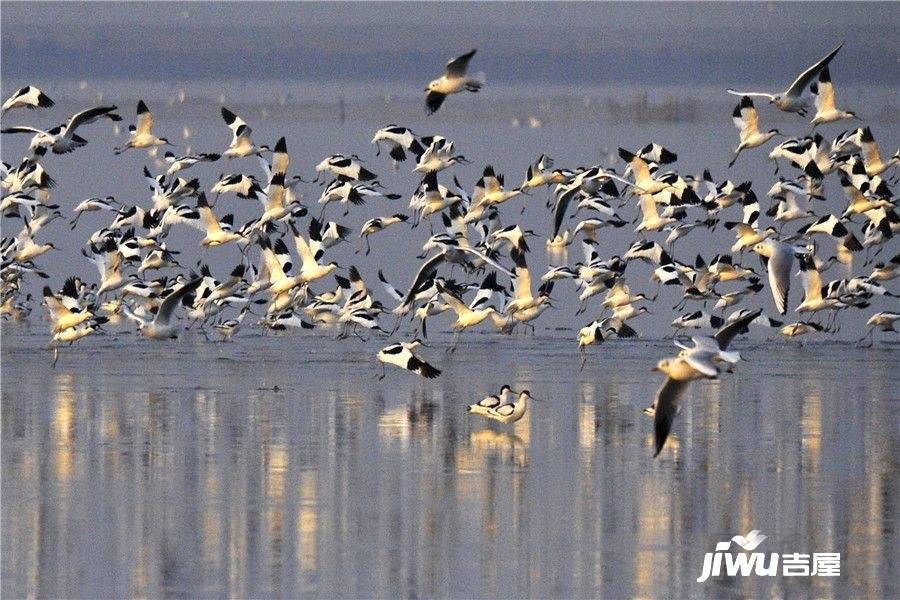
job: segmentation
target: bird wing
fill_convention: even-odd
[[[295,231],[294,236],[295,245],[302,262],[302,268],[308,268],[315,267],[317,263],[316,259],[307,241],[304,236]]]
[[[836,109],[835,93],[833,84],[830,79],[829,71],[826,65],[819,74],[819,80],[811,84],[811,92],[815,95],[814,102],[818,113],[822,113],[832,111]]]
[[[643,221],[651,221],[659,219],[659,215],[655,200],[650,194],[645,194],[640,196],[639,205],[642,213]]]
[[[226,124],[233,133],[232,145],[233,147],[240,137],[245,136],[249,137],[252,131],[245,121],[235,114],[226,108],[222,106],[221,114]]]
[[[819,72],[828,65],[841,48],[843,44],[840,45],[824,57],[800,74],[793,82],[786,92],[785,96],[800,96],[805,88],[809,85]]]
[[[695,370],[711,378],[717,376],[718,370],[712,359],[716,355],[707,350],[700,349],[698,350],[690,350],[683,353],[683,359]]]
[[[183,297],[195,290],[203,281],[203,277],[196,277],[191,281],[174,290],[165,297],[160,305],[153,322],[167,323],[171,316],[175,308]]]
[[[724,326],[717,331],[714,337],[720,349],[724,351],[736,335],[746,332],[749,324],[762,314],[762,310],[756,310]]]
[[[499,179],[495,174],[492,168],[486,167],[483,177],[485,192],[492,193],[500,192],[502,189]]]
[[[426,107],[429,114],[436,112],[440,107],[446,97],[446,94],[432,91],[426,95]],[[425,163],[424,156],[420,163]]]
[[[389,283],[384,276],[382,271],[380,268],[378,272],[378,277],[382,284],[386,292],[393,298],[398,301],[403,301],[404,295],[400,291]]]
[[[497,407],[488,409],[489,412],[499,416],[504,417],[512,415],[515,411],[516,407],[513,403],[508,403]]]
[[[263,261],[259,276],[257,281],[279,281],[287,277],[284,268],[271,247],[263,247],[261,254]]]
[[[658,390],[654,402],[655,413],[654,418],[654,442],[655,446],[654,457],[658,455],[663,447],[671,429],[673,421],[680,408],[681,398],[688,384],[688,381],[680,381],[667,377]]]
[[[154,121],[153,116],[144,102],[142,100],[138,102],[137,112],[138,120],[135,133],[137,135],[147,135],[151,134]]]
[[[800,275],[804,288],[804,302],[808,300],[822,300],[822,283],[821,276],[811,256],[800,256]]]
[[[471,310],[461,299],[444,287],[440,285],[441,294],[445,301],[459,317],[469,314]]]
[[[70,314],[72,311],[63,304],[57,296],[50,294],[44,295],[44,301],[47,307],[51,312],[53,320],[57,321],[61,318]]]
[[[286,193],[286,189],[284,185],[284,177],[283,173],[275,173],[272,178],[269,185],[264,209],[266,211],[284,208],[284,202]]]
[[[0,132],[4,134],[16,133],[47,134],[47,132],[33,127],[27,126],[15,126],[13,127],[3,128]]]
[[[219,221],[206,201],[205,197],[201,195],[201,199],[198,199],[197,208],[203,223],[207,232],[221,232],[221,227]]]
[[[558,193],[554,210],[554,222],[553,239],[557,236],[567,213],[570,202],[579,189],[578,185],[572,185],[568,187],[557,186]]]
[[[71,134],[79,126],[91,123],[103,117],[108,117],[114,121],[118,121],[122,119],[112,112],[118,108],[115,106],[102,106],[82,111],[72,116],[69,120],[66,126],[66,133]]]
[[[758,131],[758,113],[755,108],[751,99],[747,96],[743,96],[740,103],[736,106],[733,112],[733,121],[735,125],[740,131],[741,140]]]
[[[768,262],[768,278],[777,310],[782,315],[786,313],[790,283],[791,268],[794,256],[792,251],[776,249],[772,256]]]
[[[445,75],[449,78],[461,77],[465,75],[469,62],[476,52],[476,49],[473,49],[467,53],[448,61],[445,70]]]
[[[285,175],[289,164],[289,156],[287,152],[285,138],[281,137],[276,144],[274,148],[271,169],[272,173],[277,174]]]
[[[445,259],[445,254],[441,252],[429,259],[421,266],[403,299],[401,306],[409,306],[425,281],[434,278],[438,267]]]
[[[441,371],[410,352],[410,357],[406,365],[407,370],[414,372],[426,378],[434,378],[440,375]]]
[[[516,250],[510,253],[515,263],[515,277],[513,278],[514,296],[516,300],[531,300],[533,296],[531,287],[532,283],[531,276],[523,253]]]
[[[731,89],[726,89],[727,93],[738,96],[763,97],[773,101],[776,97],[775,95],[769,93],[759,92],[746,92],[738,91]]]
[[[460,245],[458,249],[463,252],[475,256],[510,277],[516,276],[510,271],[488,256],[482,252],[474,248],[468,246]]]

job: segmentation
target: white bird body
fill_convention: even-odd
[[[758,126],[758,113],[751,99],[745,95],[733,111],[733,122],[740,131],[740,142],[734,152],[734,156],[728,166],[731,167],[743,150],[755,148],[764,144],[780,133],[776,128],[762,133]]]
[[[153,134],[154,117],[144,102],[140,100],[137,107],[137,116],[138,122],[131,130],[131,136],[127,143],[119,148],[115,149],[114,154],[120,154],[131,148],[137,149],[154,148],[161,146],[174,146],[166,138],[158,137]]]
[[[519,421],[526,414],[528,407],[528,402],[531,398],[529,390],[523,390],[515,401],[511,403],[501,404],[495,408],[488,408],[482,412],[480,411],[472,411],[470,405],[470,412],[489,419],[497,421],[503,424],[510,424]]]
[[[377,355],[378,361],[385,365],[392,365],[417,374],[423,377],[431,379],[440,375],[441,371],[420,358],[414,353],[414,349],[422,345],[420,340],[416,339],[410,342],[403,342],[392,344],[380,350]],[[384,378],[384,370],[382,370],[381,378]]]
[[[752,250],[766,259],[769,283],[777,311],[782,315],[786,313],[787,309],[791,272],[795,254],[797,249],[777,239],[767,239],[753,245]]]
[[[226,124],[232,132],[232,139],[228,148],[221,154],[229,159],[246,157],[255,154],[269,150],[268,146],[256,146],[251,139],[252,130],[244,120],[223,106],[221,112],[222,117]]]
[[[820,125],[847,119],[857,118],[855,113],[839,109],[836,104],[834,86],[831,80],[829,70],[827,66],[820,70],[817,81],[813,82],[810,87],[811,91],[815,98],[816,113],[811,123],[814,127]]]
[[[474,404],[468,406],[467,412],[483,416],[486,416],[490,410],[494,410],[506,404],[510,404],[510,397],[513,393],[509,385],[503,385],[499,393],[495,395],[491,395]]]

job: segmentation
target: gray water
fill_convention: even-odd
[[[190,333],[171,343],[148,343],[126,334],[90,339],[63,354],[54,370],[42,330],[4,324],[2,356],[2,593],[4,597],[631,597],[896,597],[898,390],[900,361],[894,344],[862,351],[840,344],[781,344],[744,340],[737,346],[745,359],[731,376],[692,385],[670,442],[658,459],[651,458],[651,420],[642,414],[660,380],[648,367],[673,349],[668,342],[615,341],[594,349],[582,373],[570,337],[472,335],[456,355],[447,355],[444,335],[421,352],[444,372],[431,382],[394,369],[380,382],[373,358],[382,340],[336,342],[324,334],[244,335],[235,343],[212,344]],[[768,552],[841,552],[841,577],[721,578],[698,584],[703,557],[718,542],[753,529],[769,537],[759,549]],[[538,400],[517,425],[493,425],[465,413],[465,406],[505,384],[530,389]]]

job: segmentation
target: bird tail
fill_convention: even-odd
[[[420,375],[426,378],[436,378],[441,374],[441,370],[434,367],[427,363],[423,362],[418,370]]]
[[[466,87],[468,91],[475,92],[479,91],[482,86],[486,84],[486,76],[484,72],[480,71],[473,77],[469,78],[466,82]]]

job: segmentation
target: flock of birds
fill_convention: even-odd
[[[846,131],[829,143],[813,129],[818,125],[859,118],[837,106],[829,66],[840,46],[802,73],[783,94],[727,91],[741,97],[732,115],[741,137],[732,159],[781,135],[777,130],[762,131],[753,98],[765,98],[779,110],[806,115],[805,89],[814,93],[816,110],[809,135],[786,139],[770,150],[768,158],[791,165],[792,177],[780,177],[767,193],[772,205],[764,212],[750,182],[714,181],[707,170],[699,178],[663,168],[677,161],[677,154],[655,142],[633,151],[620,148],[621,172],[609,165],[559,169],[547,155],[534,160],[519,187],[506,187],[504,177],[487,165],[471,192],[446,171],[468,161],[445,136],[420,136],[407,127],[391,125],[374,133],[376,155],[386,151],[394,165],[411,160],[417,182],[407,210],[367,220],[355,236],[369,254],[373,237],[406,223],[414,229],[427,220],[431,233],[423,247],[417,274],[404,290],[394,287],[379,269],[377,276],[386,297],[375,291],[355,266],[345,268],[326,258],[331,247],[352,241],[354,230],[325,216],[329,204],[339,204],[345,217],[354,207],[380,198],[392,203],[402,196],[387,191],[356,154],[328,156],[316,165],[318,215],[303,203],[299,183],[313,183],[288,174],[290,157],[284,137],[271,146],[256,144],[249,123],[225,107],[220,110],[232,140],[220,153],[164,154],[165,172],[143,170],[151,195],[149,205],[124,205],[112,197],[88,199],[71,208],[50,203],[54,180],[43,165],[47,153],[67,154],[88,144],[78,133],[93,122],[122,120],[115,106],[100,106],[77,113],[61,125],[46,130],[28,126],[3,126],[2,135],[31,134],[28,155],[16,166],[3,164],[1,213],[25,223],[17,235],[2,240],[2,314],[5,320],[27,318],[32,304],[25,281],[32,277],[48,278],[38,265],[55,247],[45,227],[70,212],[73,230],[84,212],[108,213],[109,224],[88,235],[82,253],[97,269],[98,278],[72,275],[60,289],[42,288],[55,364],[61,347],[101,332],[105,323],[129,320],[147,339],[174,339],[188,322],[227,341],[237,336],[249,312],[267,330],[330,328],[341,338],[396,334],[405,317],[416,321],[414,333],[376,353],[384,377],[387,364],[430,379],[442,373],[417,351],[427,337],[427,320],[445,313],[454,314],[452,354],[463,332],[484,324],[506,334],[529,328],[553,303],[554,286],[574,282],[581,313],[598,302],[602,316],[577,331],[584,369],[587,348],[612,337],[635,338],[634,319],[648,312],[663,285],[682,288],[681,306],[702,304],[671,322],[676,330],[718,330],[677,343],[681,351],[655,365],[666,377],[647,413],[655,418],[655,455],[663,448],[689,382],[730,372],[741,357],[727,345],[752,325],[775,328],[787,337],[837,330],[839,311],[866,309],[874,296],[895,297],[883,284],[900,276],[900,254],[853,276],[861,252],[867,266],[883,251],[900,226],[889,184],[900,154],[884,159],[869,127]],[[549,255],[580,239],[584,260],[555,266],[538,276],[529,270],[529,239],[538,235],[514,222],[525,209],[508,209],[511,200],[548,187]],[[234,244],[243,258],[224,278],[217,279],[203,262],[186,268],[186,249],[166,245],[172,227],[196,228],[202,249]],[[474,50],[448,62],[444,75],[427,85],[426,109],[436,112],[450,94],[479,91],[485,79],[466,76]],[[710,258],[683,262],[674,258],[676,241],[696,231],[711,230],[720,224],[735,234],[735,244]],[[471,405],[468,412],[503,423],[514,423],[526,413],[531,393],[503,387],[498,394]],[[741,305],[768,286],[778,313],[786,315],[795,268],[803,286],[803,300],[793,311],[808,318],[788,324]],[[224,174],[208,189],[182,175],[198,163],[258,159],[262,177],[242,171]],[[141,100],[128,141],[114,153],[174,146],[155,132],[153,113]],[[601,255],[603,229],[627,227],[630,219],[621,215],[637,201],[635,242],[621,255]],[[53,107],[54,102],[40,89],[28,85],[4,102],[2,112]],[[838,181],[849,202],[842,215],[817,213],[828,176]],[[625,273],[629,263],[650,263],[657,293],[633,292]],[[258,217],[240,226],[222,207],[227,196],[261,203]],[[893,331],[900,313],[883,311],[870,316],[869,330]],[[836,262],[848,273],[825,284],[821,275]],[[750,253],[760,256],[762,271],[740,262]],[[833,258],[819,259],[822,239],[835,248]],[[563,225],[572,212],[583,217],[571,231]],[[394,261],[403,256],[386,243],[382,251]],[[791,221],[801,224],[792,234],[784,229]],[[705,309],[711,301],[720,315]]]

